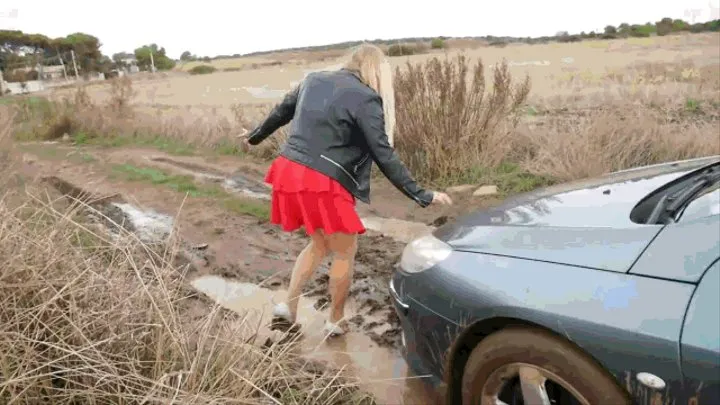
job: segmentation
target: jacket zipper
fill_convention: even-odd
[[[355,183],[358,188],[360,188],[360,184],[358,182],[343,166],[329,158],[324,155],[321,154],[320,157],[330,162],[342,170],[345,174],[349,176],[351,180]]]
[[[354,172],[357,172],[358,168],[366,162],[370,156],[370,154],[367,154],[359,163],[354,166]]]

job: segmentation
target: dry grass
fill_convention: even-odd
[[[436,58],[423,65],[408,65],[404,71],[396,70],[397,147],[405,161],[418,177],[428,180],[451,182],[481,162],[488,162],[489,156],[513,133],[519,109],[524,105],[530,90],[530,81],[528,77],[520,84],[514,83],[505,63],[494,68],[494,80],[490,89],[486,89],[484,64],[480,60],[471,68],[463,55],[454,60],[447,59],[443,62]]]
[[[217,307],[197,298],[190,290],[181,268],[173,266],[173,250],[142,245],[133,235],[121,230],[120,238],[113,238],[86,217],[91,208],[77,203],[70,206],[61,198],[55,198],[30,185],[26,191],[13,192],[9,185],[0,185],[0,304],[0,404],[128,404],[143,403],[166,404],[335,404],[372,403],[354,389],[354,384],[335,371],[329,371],[303,360],[294,352],[293,345],[274,345],[266,349],[252,343],[258,328],[242,316],[228,317]],[[1,110],[0,132],[7,134],[11,124],[7,111]],[[3,174],[9,167],[3,159]]]
[[[608,65],[585,70],[569,65],[554,70],[537,86],[538,69],[534,70],[531,92],[526,77],[517,75],[517,67],[506,65],[498,56],[500,52],[517,56],[522,49],[526,58],[543,57],[538,53],[552,50],[558,55],[584,50],[590,55],[599,52],[582,44],[557,44],[542,46],[513,46],[503,50],[484,48],[492,63],[485,63],[476,57],[410,57],[397,71],[397,149],[413,173],[423,181],[439,184],[496,181],[497,171],[524,179],[514,192],[553,182],[576,179],[634,166],[720,153],[720,65],[717,61],[682,58],[664,62],[620,63],[620,54],[626,46],[634,49],[642,45],[616,41],[611,44],[621,51],[607,51]],[[242,128],[250,129],[262,119],[271,104],[235,104],[226,114],[221,107],[144,106],[128,101],[137,91],[127,82],[113,84],[103,102],[91,101],[79,91],[58,103],[37,102],[33,108],[28,101],[21,111],[20,139],[49,139],[69,132],[80,143],[89,141],[118,146],[134,143],[147,143],[180,154],[194,148],[209,148],[225,154],[250,155],[263,159],[274,158],[287,135],[284,128],[258,147],[247,150],[236,140]],[[674,47],[700,46],[704,48],[718,40],[717,35],[656,40],[651,46],[659,51],[667,52]]]
[[[497,167],[522,175],[539,177],[534,184],[578,179],[632,167],[720,153],[720,64],[698,68],[686,61],[676,64],[649,64],[634,66],[602,78],[605,89],[601,94],[589,91],[561,97],[545,98],[536,96],[532,100],[533,106],[524,107],[529,91],[528,78],[516,85],[504,63],[495,65],[493,87],[486,91],[482,64],[478,61],[472,71],[462,57],[453,62],[434,60],[397,72],[398,150],[413,172],[424,180],[451,183],[487,180]]]

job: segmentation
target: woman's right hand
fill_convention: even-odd
[[[452,200],[449,196],[448,194],[442,192],[436,191],[434,191],[433,194],[432,204],[435,205],[451,205],[453,204]]]

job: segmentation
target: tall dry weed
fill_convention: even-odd
[[[496,150],[495,146],[511,135],[518,121],[518,114],[530,91],[530,80],[528,76],[519,84],[515,84],[505,61],[494,68],[493,84],[487,87],[485,79],[485,67],[480,59],[471,68],[465,57],[460,55],[455,60],[434,58],[423,64],[408,64],[405,70],[397,69],[395,79],[397,119],[397,149],[414,174],[426,180],[450,180],[459,178],[470,169],[479,165],[489,166],[499,163],[503,156],[493,156]]]
[[[5,106],[0,106],[0,173],[3,173],[0,177],[0,199],[2,196],[2,190],[6,189],[12,181],[12,175],[14,166],[18,163],[19,158],[14,144],[12,140],[12,132],[14,125],[16,112]]]
[[[112,240],[87,223],[78,220],[78,211],[70,209],[58,210],[59,201],[31,194],[27,203],[12,207],[0,198],[0,290],[0,403],[55,404],[93,403],[98,404],[207,404],[211,403],[280,404],[345,404],[372,403],[368,397],[357,393],[353,384],[336,372],[327,371],[300,358],[290,345],[264,348],[252,341],[258,327],[249,318],[224,316],[218,307],[193,298],[181,273],[162,257],[154,256],[127,235],[119,240]]]
[[[127,76],[112,79],[110,91],[110,97],[108,103],[108,108],[120,117],[125,117],[131,115],[132,111],[130,104],[135,93],[132,84],[132,80]]]

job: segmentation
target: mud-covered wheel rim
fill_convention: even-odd
[[[550,405],[554,404],[547,392],[547,383],[552,381],[574,397],[578,404],[591,405],[589,401],[576,389],[572,385],[556,374],[539,366],[525,363],[509,363],[495,370],[484,383],[481,393],[481,405],[509,405],[501,400],[501,396],[511,382],[519,378],[519,389],[524,405]]]

